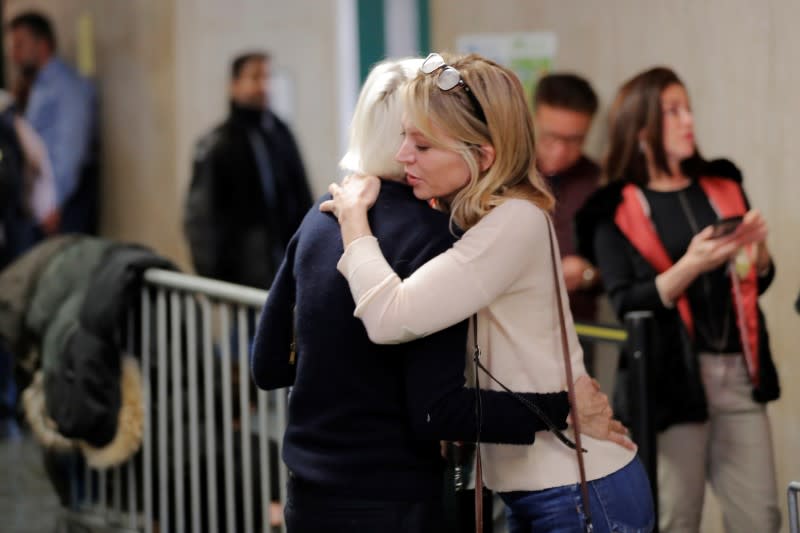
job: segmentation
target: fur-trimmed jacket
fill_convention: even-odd
[[[596,192],[577,215],[576,224],[579,253],[599,267],[612,305],[620,320],[630,311],[644,310],[653,312],[655,321],[651,375],[660,377],[651,384],[650,389],[655,396],[654,420],[657,430],[661,431],[674,424],[704,421],[708,419],[708,409],[699,368],[698,350],[692,337],[681,318],[678,308],[665,306],[658,294],[655,284],[657,271],[623,233],[614,220],[623,201],[623,189],[631,181],[621,180],[609,184]],[[763,403],[777,399],[781,395],[777,373],[771,356],[768,334],[763,314],[758,307],[758,377],[753,388],[753,400]],[[717,160],[704,164],[693,178],[712,177],[730,180],[741,188],[741,174],[734,164],[726,160]],[[626,357],[621,357],[617,378],[615,396],[615,412],[625,421],[629,419],[630,407],[627,398],[628,377]],[[758,276],[758,295],[765,291],[774,277],[774,267],[770,265],[769,271]]]
[[[136,302],[142,274],[148,268],[174,268],[171,263],[143,247],[89,237],[78,237],[48,255],[45,264],[37,263],[37,271],[27,279],[28,289],[20,299],[18,294],[14,309],[25,317],[4,317],[11,323],[24,324],[22,337],[30,340],[30,347],[40,355],[33,358],[24,353],[14,353],[18,357],[41,363],[31,385],[23,393],[23,406],[36,436],[45,446],[59,448],[80,445],[91,467],[105,467],[122,463],[136,451],[140,444],[143,412],[138,361],[134,357],[123,356],[120,331],[130,305]],[[17,276],[21,275],[21,268],[8,269]],[[8,273],[4,271],[0,276],[1,287]],[[3,294],[0,298],[0,308],[6,302]],[[28,253],[37,253],[38,246]],[[39,246],[49,246],[47,241]]]

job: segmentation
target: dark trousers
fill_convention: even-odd
[[[445,533],[472,533],[476,530],[475,505],[475,489],[469,489],[460,491],[453,491],[445,494]],[[493,511],[493,492],[487,489],[483,489],[483,533],[493,533],[494,528]]]
[[[35,223],[30,218],[19,216],[7,216],[0,221],[0,230],[4,231],[6,240],[5,245],[0,244],[0,270],[4,269],[8,264],[30,249],[41,238],[41,234]],[[17,390],[15,378],[15,356],[0,344],[0,438],[16,436],[18,429],[15,418],[17,411]]]
[[[318,533],[323,531],[327,533],[441,533],[443,529],[441,500],[394,501],[379,499],[379,490],[373,498],[354,497],[337,493],[335,489],[328,490],[311,485],[290,476],[284,513],[288,533]]]
[[[444,517],[445,525],[444,533],[472,533],[476,530],[475,490],[466,488],[470,481],[474,464],[475,450],[475,445],[471,443],[455,443],[449,442],[447,448],[447,465],[443,478]],[[482,492],[483,512],[483,520],[482,529],[483,533],[493,533],[493,493],[484,487]]]
[[[14,371],[14,362],[12,354],[0,346],[0,438],[13,436],[15,434],[16,394],[16,389],[13,371]]]

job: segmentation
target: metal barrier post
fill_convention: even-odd
[[[233,439],[233,416],[232,399],[233,391],[231,351],[231,311],[227,305],[223,305],[219,310],[221,329],[222,377],[222,394],[223,420],[222,424],[224,459],[224,491],[227,533],[236,533],[235,485],[234,476]]]
[[[217,476],[216,447],[215,437],[216,433],[214,406],[214,385],[215,381],[213,351],[211,330],[212,318],[212,305],[206,297],[200,302],[202,319],[203,337],[202,343],[203,347],[204,388],[205,416],[204,422],[206,430],[205,437],[207,493],[208,519],[209,531],[219,531],[217,505],[218,500],[217,489]]]
[[[790,529],[791,533],[800,533],[800,518],[798,515],[798,492],[800,492],[800,481],[794,481],[789,484],[787,491],[788,502],[789,520]]]
[[[239,375],[240,411],[239,417],[241,441],[241,464],[242,480],[241,484],[244,504],[244,533],[254,533],[253,515],[253,487],[252,483],[253,471],[253,466],[251,444],[251,420],[249,390],[250,383],[249,346],[249,340],[251,333],[249,331],[248,311],[245,306],[238,306],[237,310],[238,342],[238,352],[237,356]],[[261,512],[268,513],[268,508]]]
[[[158,427],[156,437],[158,448],[158,463],[159,533],[169,533],[170,529],[169,482],[169,476],[170,468],[168,450],[168,426],[167,413],[169,406],[167,399],[167,380],[168,376],[167,355],[167,331],[168,320],[166,299],[167,295],[167,290],[163,288],[158,288],[156,297],[157,337],[157,363],[158,373],[157,377]]]
[[[202,529],[201,517],[200,478],[200,442],[199,433],[198,362],[199,356],[197,348],[197,321],[195,311],[195,302],[193,297],[189,295],[184,295],[184,310],[186,314],[187,350],[188,401],[189,419],[189,448],[190,462],[191,522],[189,526],[189,531],[198,531]]]
[[[152,410],[153,394],[151,383],[151,330],[150,326],[151,314],[151,307],[150,290],[144,286],[141,291],[141,348],[143,398],[144,420],[142,451],[143,457],[142,468],[144,533],[153,533],[154,526],[153,522],[154,518],[153,487],[154,489],[153,426],[154,422],[151,417]],[[133,507],[128,511],[135,515],[136,507]],[[135,476],[131,467],[129,475]]]
[[[648,474],[653,496],[655,515],[658,516],[657,440],[653,419],[654,410],[654,397],[650,393],[650,384],[654,383],[653,366],[650,361],[653,351],[653,314],[648,311],[635,311],[625,315],[625,325],[628,332],[627,347],[628,357],[628,367],[630,375],[628,395],[630,407],[632,440],[638,445],[638,452]]]

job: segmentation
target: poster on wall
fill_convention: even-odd
[[[525,90],[527,100],[530,106],[533,91],[539,78],[552,69],[557,45],[557,39],[554,32],[536,32],[496,33],[469,34],[460,36],[457,40],[456,47],[459,53],[477,53],[509,68],[519,77]]]

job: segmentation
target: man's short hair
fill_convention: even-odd
[[[598,99],[596,94],[588,81],[578,75],[567,73],[556,73],[546,75],[538,81],[534,95],[534,109],[542,104],[584,113],[594,115],[598,107]]]
[[[21,28],[27,28],[34,36],[47,42],[52,50],[56,51],[56,38],[51,24],[48,18],[38,12],[31,11],[20,14],[12,18],[8,25],[11,30],[15,30]]]
[[[236,57],[231,64],[231,80],[235,80],[239,78],[244,67],[248,62],[256,60],[262,62],[269,62],[271,58],[269,53],[261,51],[255,51],[242,54]]]

